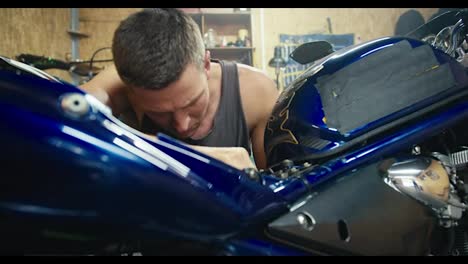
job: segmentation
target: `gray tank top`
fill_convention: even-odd
[[[243,147],[251,154],[251,149],[249,133],[244,114],[241,101],[239,85],[238,71],[236,63],[228,61],[216,60],[211,60],[215,62],[220,63],[222,71],[221,94],[217,113],[214,118],[214,125],[212,131],[204,138],[200,140],[195,140],[189,139],[183,141],[189,144],[219,147]],[[152,121],[145,115],[142,121],[142,125],[140,130],[146,133],[153,134],[160,132],[170,134],[161,129],[158,129]]]

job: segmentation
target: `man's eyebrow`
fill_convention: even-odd
[[[200,93],[195,97],[189,101],[188,102],[185,106],[176,109],[174,110],[183,109],[189,107],[195,103],[202,95],[203,97],[204,91],[205,93],[204,88],[201,93]],[[158,109],[156,109],[152,111],[148,111],[147,113],[162,114],[170,113],[174,111],[169,111]]]
[[[188,107],[192,105],[204,94],[205,90],[204,88],[197,96],[189,101],[185,106],[181,107],[181,109],[183,109]]]

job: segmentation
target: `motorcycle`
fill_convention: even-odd
[[[183,143],[163,134],[158,134],[156,140],[128,126],[115,117],[107,106],[77,87],[26,64],[4,57],[0,61],[0,141],[4,149],[1,159],[4,171],[0,188],[0,226],[1,254],[179,255],[468,255],[467,207],[468,143],[468,75],[466,64],[468,9],[445,13],[406,36],[384,37],[333,52],[330,44],[320,41],[303,44],[290,55],[294,60],[311,66],[281,93],[265,130],[265,147],[268,163],[268,170],[239,170],[190,148]]]

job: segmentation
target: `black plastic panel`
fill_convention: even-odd
[[[337,255],[416,255],[427,254],[429,250],[430,232],[435,224],[435,220],[428,209],[414,200],[396,191],[384,183],[375,164],[356,171],[336,181],[320,187],[315,195],[298,208],[273,222],[269,226],[269,235],[278,240],[317,253]],[[305,213],[313,218],[314,225],[309,230],[300,225],[297,219],[298,213]]]

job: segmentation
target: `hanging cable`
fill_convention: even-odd
[[[102,47],[104,48],[97,49],[93,54],[90,60],[90,78],[94,77],[93,76],[92,68],[93,64],[94,58],[96,55],[98,53],[103,50],[107,49],[111,49],[111,47]],[[107,61],[109,60],[104,60]],[[111,59],[110,61],[112,61]]]

